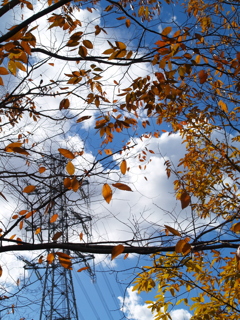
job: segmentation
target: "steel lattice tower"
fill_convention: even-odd
[[[91,216],[77,212],[68,205],[69,202],[64,191],[62,171],[63,173],[67,162],[60,155],[53,160],[45,161],[44,165],[50,170],[52,179],[50,179],[46,190],[37,190],[33,196],[35,201],[41,202],[46,194],[53,197],[56,192],[62,192],[62,196],[56,201],[51,202],[45,210],[45,212],[33,216],[32,221],[28,223],[27,231],[31,231],[33,236],[37,227],[41,226],[42,233],[38,234],[39,242],[43,241],[43,232],[45,238],[47,233],[48,242],[53,241],[53,238],[57,233],[62,235],[58,239],[61,243],[65,243],[69,242],[69,232],[73,230],[73,225],[84,231],[84,235],[90,237],[89,225],[91,221]],[[26,269],[44,270],[45,272],[41,279],[43,285],[43,289],[39,320],[79,320],[75,296],[71,270],[64,268],[56,258],[51,264],[39,265],[33,262],[24,265]],[[94,255],[84,255],[76,251],[73,255],[71,252],[72,263],[80,263],[89,267],[88,260],[93,259]],[[84,181],[78,192],[78,196],[83,203],[88,207],[88,194],[83,190],[87,188],[88,182]],[[56,222],[50,222],[50,217],[58,215]],[[53,253],[61,250],[51,249],[46,254]],[[69,250],[62,250],[63,253],[70,254]],[[89,269],[91,274],[91,269]]]

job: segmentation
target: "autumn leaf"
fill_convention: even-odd
[[[69,99],[64,99],[60,102],[59,109],[59,110],[66,109],[68,109],[70,105],[70,103]]]
[[[120,169],[121,172],[124,176],[126,174],[127,168],[127,164],[126,160],[124,160],[121,162]]]
[[[90,268],[91,267],[85,266],[87,267],[83,267],[77,270],[77,272],[81,272]]]
[[[26,186],[23,190],[24,193],[29,193],[33,192],[36,188],[36,186],[31,185],[27,185],[29,186]]]
[[[191,202],[191,198],[187,192],[185,191],[184,191],[181,196],[180,198],[181,204],[182,209],[184,209],[189,206],[190,202]]]
[[[165,225],[165,228],[174,235],[181,236],[181,234],[179,233],[180,232],[175,229],[169,226]]]
[[[234,224],[231,229],[233,232],[238,233],[240,230],[240,222],[239,222],[235,224]]]
[[[163,36],[167,36],[172,30],[172,27],[169,26],[169,27],[164,28],[161,33]]]
[[[46,171],[46,168],[44,167],[39,167],[38,171],[39,171],[40,174]]]
[[[205,70],[201,70],[200,72],[199,70],[198,77],[199,75],[199,80],[200,84],[201,84],[205,83],[208,77],[208,75]]]
[[[36,235],[40,233],[41,232],[41,228],[40,227],[36,229],[35,234]]]
[[[57,240],[62,236],[63,232],[59,232],[61,231],[57,232],[56,232],[52,238],[53,241],[56,241]]]
[[[110,186],[106,183],[103,185],[102,192],[103,197],[107,203],[111,203],[110,202],[112,198],[112,191]]]
[[[55,254],[53,253],[49,253],[47,257],[47,259],[46,259],[49,264],[52,264],[55,258]]]
[[[113,247],[111,255],[111,260],[115,259],[117,256],[124,252],[124,248],[125,249],[123,245],[119,244],[119,245]]]
[[[71,259],[71,256],[63,252],[56,252],[56,255],[58,255],[58,257],[66,259]]]
[[[58,218],[58,214],[54,214],[50,219],[50,223],[54,223]]]
[[[126,184],[120,183],[116,183],[111,185],[118,189],[128,191],[132,191],[132,189],[128,186]]]
[[[75,122],[79,123],[82,122],[91,118],[93,116],[84,116],[80,118]]]
[[[58,150],[60,154],[61,154],[65,157],[70,159],[74,159],[75,158],[74,154],[70,151],[66,149],[60,148]]]
[[[0,278],[2,275],[3,271],[1,265],[0,268]]]
[[[75,166],[71,163],[73,162],[69,161],[66,166],[66,172],[67,170],[68,174],[73,175],[75,171]]]
[[[83,44],[86,48],[91,49],[93,49],[93,45],[91,41],[89,40],[83,40]]]

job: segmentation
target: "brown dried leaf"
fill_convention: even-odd
[[[66,149],[60,148],[58,150],[60,154],[61,154],[65,157],[70,159],[74,159],[75,158],[74,154],[70,151]]]
[[[184,191],[181,196],[180,201],[181,201],[181,205],[182,209],[184,209],[189,205],[191,201],[191,197],[189,195],[186,191]]]
[[[111,255],[111,260],[115,259],[117,256],[124,252],[124,248],[125,249],[123,245],[119,244],[119,245],[113,247]]]

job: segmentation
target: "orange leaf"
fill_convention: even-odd
[[[132,191],[132,189],[128,186],[126,184],[118,183],[114,183],[116,184],[111,184],[116,188],[122,190],[128,191]]]
[[[36,211],[37,210],[33,210],[33,211],[27,213],[25,217],[27,219],[33,215]]]
[[[66,166],[66,172],[67,170],[68,174],[73,175],[75,171],[75,166],[71,163],[73,162],[69,161]]]
[[[58,218],[58,214],[54,214],[50,219],[50,223],[54,223]]]
[[[57,252],[55,253],[59,256],[58,257],[65,259],[71,259],[71,256],[63,252]]]
[[[83,235],[82,231],[79,235],[80,241],[84,240],[83,239]]]
[[[36,229],[35,233],[36,235],[40,233],[41,232],[41,228],[40,227]]]
[[[44,167],[39,167],[38,171],[39,171],[40,174],[46,171],[46,168]]]
[[[128,258],[129,253],[126,253],[124,256],[124,260]]]
[[[58,232],[55,234],[54,235],[52,238],[53,241],[55,241],[61,237],[62,233],[63,232]]]
[[[23,221],[20,221],[19,226],[20,231],[23,227]]]
[[[120,170],[123,175],[125,175],[127,170],[127,164],[126,160],[123,160],[120,166]]]
[[[58,150],[60,154],[61,154],[65,157],[70,159],[74,159],[75,158],[74,154],[70,151],[66,149],[60,148]]]
[[[115,259],[117,256],[124,252],[124,246],[120,244],[121,245],[114,246],[112,250],[111,256],[111,260]]]
[[[1,265],[0,267],[0,278],[2,276],[2,272],[3,272]]]
[[[5,75],[9,74],[8,70],[6,68],[2,67],[0,67],[0,73],[1,75]]]
[[[52,264],[54,260],[55,256],[55,254],[53,253],[49,253],[47,257],[47,262],[50,264]]]
[[[238,233],[240,230],[240,222],[239,222],[235,224],[234,224],[231,229],[233,232]]]
[[[161,31],[161,35],[167,36],[165,35],[167,35],[172,31],[172,27],[169,26],[169,27],[164,28],[162,32]]]
[[[175,229],[169,226],[165,225],[166,229],[174,235],[181,236],[181,234],[179,233],[180,232]]]
[[[106,183],[105,185],[104,183],[102,190],[102,194],[104,198],[107,203],[111,203],[110,202],[112,198],[112,191],[110,186]]]
[[[187,192],[185,191],[184,190],[183,194],[182,194],[180,199],[181,203],[182,209],[184,209],[190,204],[191,198]]]
[[[36,186],[30,185],[29,185],[23,189],[24,194],[25,193],[29,193],[33,192],[36,188]]]
[[[83,267],[78,270],[77,271],[77,272],[81,272],[90,268],[91,267]]]

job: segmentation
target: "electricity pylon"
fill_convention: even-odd
[[[51,177],[46,188],[38,191],[37,187],[31,203],[38,201],[43,201],[46,194],[50,197],[54,198],[55,192],[62,193],[62,197],[51,203],[45,208],[45,212],[33,215],[32,221],[28,222],[27,231],[31,231],[33,236],[37,234],[39,242],[43,242],[43,238],[47,238],[49,242],[54,241],[56,237],[58,242],[67,243],[74,233],[73,226],[84,232],[84,236],[91,237],[90,227],[91,221],[91,216],[85,213],[78,212],[75,208],[77,207],[77,202],[81,201],[81,208],[83,208],[83,203],[88,210],[89,200],[89,196],[86,192],[88,189],[88,182],[84,181],[78,192],[78,201],[74,201],[74,210],[69,204],[69,199],[64,191],[63,180],[62,174],[65,170],[66,162],[64,158],[60,156],[43,163],[51,173]],[[71,270],[64,268],[56,258],[51,264],[39,264],[31,262],[25,265],[25,269],[33,269],[37,270],[39,279],[39,268],[45,272],[41,279],[43,286],[42,298],[40,310],[39,320],[79,320],[75,296]],[[89,268],[88,260],[93,259],[94,255],[84,255],[78,252],[71,253],[72,260],[72,264],[80,263]],[[59,251],[52,249],[47,251],[47,255]],[[69,256],[69,251],[65,249],[61,251]],[[41,232],[36,232],[38,227]],[[90,267],[88,272],[92,273]],[[42,257],[38,258],[41,262]]]

